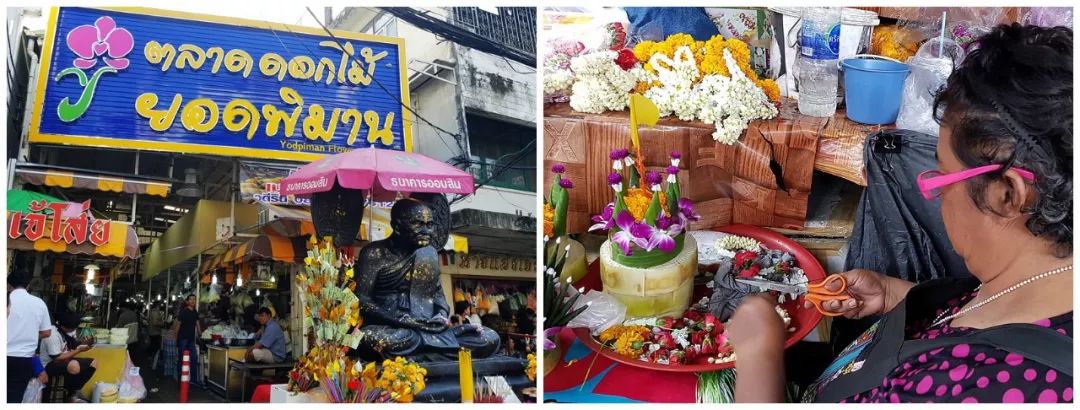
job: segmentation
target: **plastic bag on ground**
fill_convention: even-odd
[[[42,399],[42,392],[45,386],[35,377],[30,380],[24,394],[23,398],[22,403],[41,403]]]
[[[134,366],[129,356],[127,357],[124,369],[118,381],[119,387],[117,398],[119,402],[132,403],[144,399],[146,395],[146,389],[142,378],[140,374],[140,368]]]

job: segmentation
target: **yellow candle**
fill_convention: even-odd
[[[465,348],[461,348],[459,351],[459,373],[461,392],[462,403],[473,403],[474,397],[474,385],[471,351]]]

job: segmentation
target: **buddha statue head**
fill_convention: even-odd
[[[396,201],[391,210],[391,226],[393,230],[394,242],[398,244],[418,248],[429,246],[435,233],[435,219],[432,210],[422,202],[415,199],[407,198]]]

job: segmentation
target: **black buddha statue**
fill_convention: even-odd
[[[440,280],[440,266],[437,250],[431,246],[438,231],[432,209],[424,203],[415,199],[403,199],[396,202],[391,210],[392,235],[387,239],[370,243],[361,250],[356,264],[357,274],[356,290],[364,323],[360,328],[361,338],[357,351],[363,357],[383,357],[406,356],[418,360],[448,360],[456,358],[460,346],[472,350],[474,358],[492,357],[500,348],[500,337],[493,330],[477,325],[449,326],[450,308],[445,298]]]

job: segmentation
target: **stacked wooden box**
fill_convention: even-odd
[[[696,122],[686,122],[671,118],[663,118],[656,127],[641,129],[641,141],[647,169],[662,172],[669,164],[669,155],[673,150],[683,153],[678,176],[683,195],[692,200],[703,219],[691,225],[692,230],[738,223],[798,229],[804,225],[820,131],[826,126],[827,119],[806,117],[793,113],[789,103],[777,119],[754,122],[735,145],[724,145],[713,140],[714,126]],[[590,216],[600,213],[613,196],[606,177],[611,171],[610,150],[630,146],[628,113],[621,112],[596,115],[576,112],[563,103],[545,106],[544,142],[545,186],[549,186],[552,180],[551,165],[561,163],[568,169],[564,177],[573,181],[568,219],[568,232],[582,232],[588,229]],[[772,155],[781,163],[786,190],[779,190],[769,166]]]

